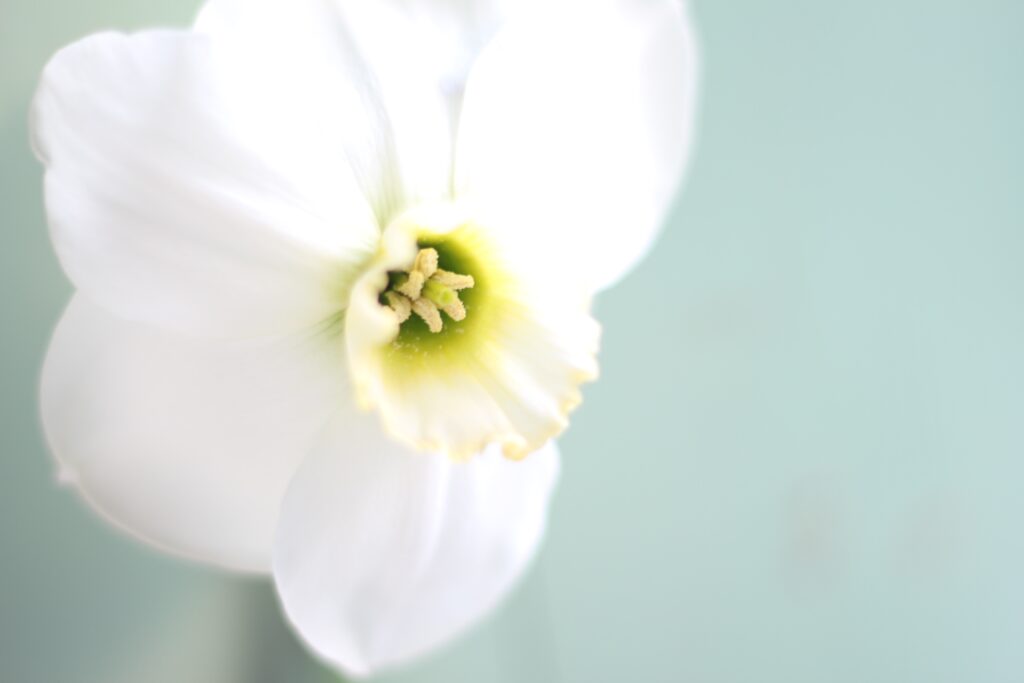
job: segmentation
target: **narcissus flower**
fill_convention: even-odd
[[[47,437],[65,476],[112,523],[168,551],[235,569],[272,573],[287,615],[306,642],[322,657],[356,676],[411,659],[445,642],[487,612],[509,588],[537,549],[559,465],[554,442],[580,398],[580,384],[595,377],[598,327],[589,314],[590,296],[619,279],[648,249],[673,194],[687,154],[694,86],[694,54],[683,8],[674,0],[599,0],[541,3],[488,0],[210,0],[191,30],[93,35],[59,52],[46,69],[32,111],[34,145],[45,166],[46,206],[55,249],[77,291],[55,334],[42,377],[42,413]]]

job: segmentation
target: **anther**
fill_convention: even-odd
[[[474,278],[470,275],[462,275],[439,269],[437,269],[433,275],[432,279],[449,288],[456,291],[473,287],[475,283]]]
[[[421,296],[422,289],[425,283],[425,276],[419,271],[413,270],[406,274],[399,281],[395,288],[395,290],[408,297],[409,299],[414,301]]]
[[[424,278],[429,278],[437,272],[438,268],[439,256],[438,252],[432,248],[427,248],[419,251],[414,261],[413,270],[423,274]]]
[[[465,319],[466,315],[466,310],[463,303],[456,297],[452,303],[442,306],[441,309],[451,317],[454,321],[461,321]]]
[[[431,333],[439,333],[443,328],[442,320],[437,306],[432,302],[426,299],[421,298],[412,302],[412,309],[427,325]]]
[[[395,291],[385,291],[384,298],[387,304],[396,314],[400,323],[405,322],[410,316],[412,312],[412,303],[410,299],[403,295]]]

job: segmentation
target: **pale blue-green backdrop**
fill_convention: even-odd
[[[629,279],[597,302],[604,324],[603,372],[563,441],[565,467],[546,545],[537,565],[503,608],[480,629],[422,664],[381,680],[398,682],[1012,683],[1024,680],[1024,414],[1024,39],[1024,5],[1016,0],[698,0],[694,8],[704,63],[699,145],[686,188],[654,253]],[[12,683],[301,683],[332,680],[291,639],[267,586],[162,557],[114,533],[55,483],[36,422],[36,382],[47,339],[70,290],[49,248],[40,201],[40,173],[26,142],[26,108],[43,61],[62,44],[96,29],[188,23],[197,0],[0,0],[0,444],[0,680]]]

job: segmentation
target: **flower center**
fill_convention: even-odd
[[[461,274],[439,268],[439,252],[433,247],[420,248],[411,267],[405,271],[389,271],[388,276],[388,286],[381,295],[381,302],[393,310],[398,317],[400,323],[404,325],[414,314],[425,323],[430,333],[438,335],[444,328],[443,312],[452,320],[458,322],[466,318],[466,310],[458,291],[472,288],[475,283],[471,275]]]
[[[588,313],[589,298],[577,292],[571,276],[552,289],[548,259],[523,245],[510,244],[506,234],[491,231],[471,217],[466,204],[417,207],[398,217],[383,231],[377,253],[352,289],[344,323],[346,353],[358,404],[378,411],[388,433],[418,450],[443,453],[454,459],[465,459],[497,443],[508,458],[523,458],[565,428],[569,411],[580,402],[579,384],[595,377],[598,327]]]
[[[447,222],[431,221],[429,215],[426,220],[415,218],[392,226],[384,238],[382,268],[377,271],[373,292],[375,313],[383,323],[379,349],[388,371],[407,378],[420,373],[431,374],[460,366],[483,351],[501,319],[513,314],[497,295],[507,283],[507,277],[485,234],[476,224],[461,218]]]

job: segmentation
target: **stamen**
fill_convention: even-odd
[[[424,321],[431,333],[440,333],[444,327],[440,311],[444,311],[454,322],[466,319],[466,309],[459,297],[458,291],[474,287],[475,282],[473,277],[439,269],[439,255],[436,249],[425,248],[419,250],[409,271],[400,273],[392,273],[392,284],[383,294],[383,301],[397,316],[400,324],[406,322],[413,312]]]
[[[427,325],[431,333],[439,333],[443,328],[442,320],[438,309],[434,303],[426,299],[421,298],[412,302],[412,309]]]
[[[410,316],[412,312],[412,303],[410,299],[400,293],[393,291],[385,291],[384,297],[387,304],[397,315],[400,323],[405,322]]]
[[[433,275],[432,279],[453,290],[460,290],[474,287],[474,278],[470,275],[462,275],[439,269],[437,269]]]
[[[425,280],[425,276],[419,271],[414,270],[404,275],[395,288],[395,290],[406,296],[411,300],[414,301],[420,297]]]
[[[443,311],[449,315],[454,321],[461,321],[465,319],[466,315],[466,310],[463,303],[456,297],[453,302],[441,307]]]
[[[414,271],[422,273],[425,278],[430,278],[438,269],[439,255],[437,251],[431,247],[427,249],[421,249],[418,253],[414,261],[413,268]]]

